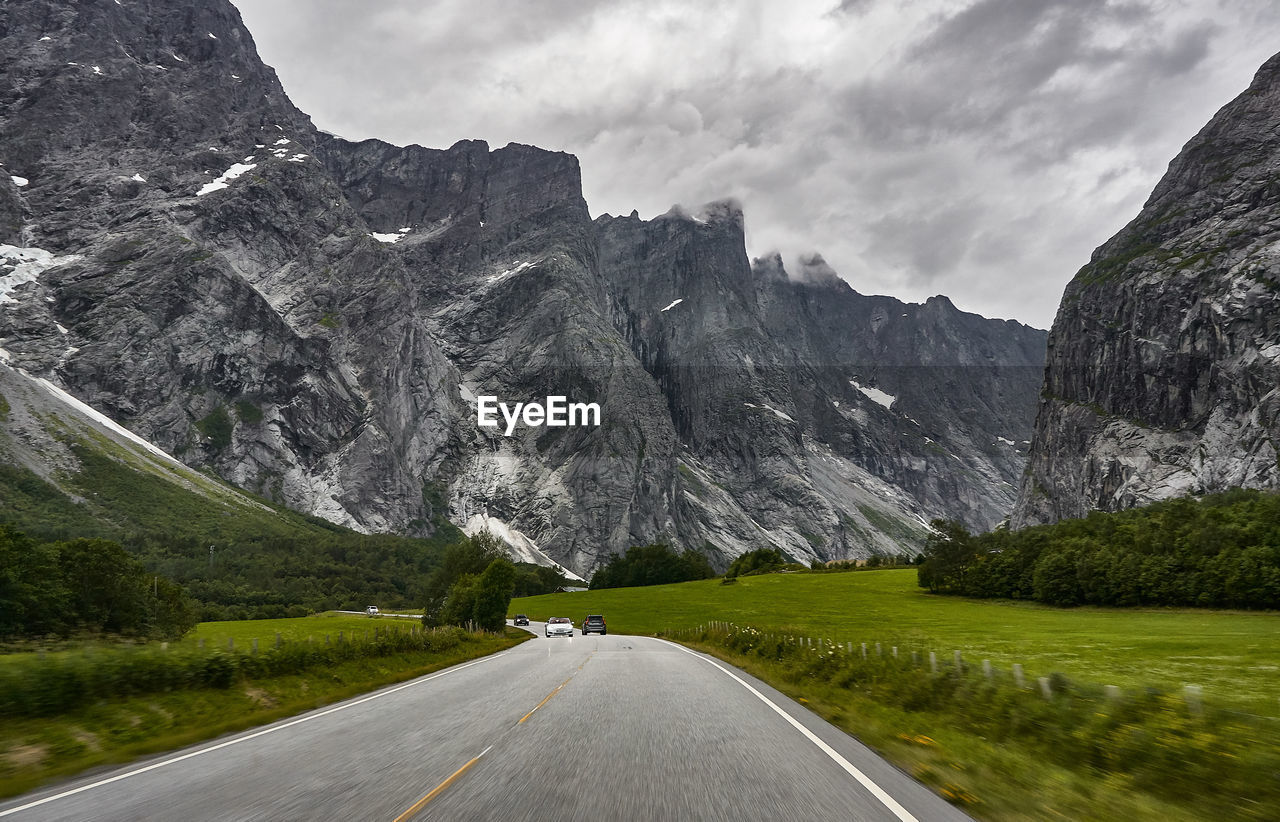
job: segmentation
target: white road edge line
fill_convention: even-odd
[[[654,637],[657,641],[667,644],[711,665],[736,681],[773,710],[799,731],[845,770],[903,822],[919,822],[914,816],[899,804],[896,800],[840,754],[780,707],[743,679],[713,660],[696,653],[676,643]]]
[[[173,764],[279,731],[365,703],[496,658],[505,654],[506,650],[432,674],[368,696],[308,715],[240,737],[120,774],[5,810],[0,810],[0,817],[4,817],[105,785],[119,781]]]

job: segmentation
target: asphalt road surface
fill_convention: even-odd
[[[512,649],[286,720],[113,770],[103,771],[1,803],[0,818],[28,820],[446,820],[733,820],[914,820],[934,822],[969,818],[848,736],[771,688],[732,667],[658,639],[619,635],[545,639],[541,622],[530,624],[537,638]]]

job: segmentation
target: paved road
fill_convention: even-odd
[[[964,820],[968,818],[843,733],[759,681],[720,662],[657,639],[617,635],[545,639],[541,622],[533,625],[538,638],[507,651],[288,720],[112,771],[105,771],[0,804],[0,817],[27,820],[514,820],[905,820]]]

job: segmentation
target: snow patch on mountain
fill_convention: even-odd
[[[255,158],[247,157],[244,162],[234,164],[215,180],[206,184],[197,192],[195,196],[203,196],[229,187],[230,183],[244,174],[256,168],[256,163],[248,162]]]
[[[57,256],[46,250],[35,247],[18,247],[0,243],[0,272],[5,272],[0,275],[0,304],[18,303],[11,295],[15,289],[24,284],[35,281],[45,271],[51,268],[80,260],[80,256],[76,255]]]
[[[896,397],[877,388],[871,387],[865,387],[861,385],[855,380],[850,379],[849,384],[873,401],[885,408],[889,410],[896,401]]]
[[[461,528],[470,537],[486,529],[509,546],[513,560],[555,568],[568,578],[581,581],[584,579],[553,560],[540,550],[536,543],[526,535],[501,520],[485,514],[473,514]]]

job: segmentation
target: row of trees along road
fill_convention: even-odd
[[[999,530],[974,536],[957,522],[935,521],[918,574],[919,585],[935,592],[987,598],[1029,599],[1053,605],[1188,606],[1264,609],[1280,608],[1280,493],[1238,489],[1198,499],[1180,498],[1115,513],[1095,512],[1084,518],[1016,531]]]

